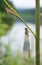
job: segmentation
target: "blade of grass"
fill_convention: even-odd
[[[32,30],[26,23],[16,11],[10,6],[6,0],[4,0],[4,2],[8,7],[9,8],[10,8],[13,13],[14,11],[14,15],[22,21],[27,28],[28,29],[29,29],[34,36],[35,38],[36,36],[36,35]]]

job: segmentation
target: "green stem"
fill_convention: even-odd
[[[25,21],[19,16],[17,17],[23,22],[27,28],[28,29],[29,29],[36,39],[36,36],[34,32],[32,30],[27,24],[26,22],[25,24]]]
[[[36,65],[40,65],[40,0],[36,0]]]
[[[15,16],[21,20],[27,28],[28,29],[29,29],[34,36],[35,37],[37,36],[35,34],[31,29],[25,22],[15,10],[8,4],[6,0],[4,0],[5,4],[14,12]]]

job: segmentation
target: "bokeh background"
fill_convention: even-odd
[[[19,19],[14,16],[9,14],[10,13],[7,13],[5,9],[5,5],[3,1],[4,0],[0,0],[0,64],[3,65],[8,65],[6,64],[11,65],[9,64],[14,65],[14,64],[17,65],[22,65],[25,63],[21,60],[24,60],[22,58],[23,54],[23,50],[24,40],[24,32],[25,26]],[[18,13],[26,22],[33,31],[35,32],[36,24],[35,26],[36,22],[36,9],[35,0],[7,0],[7,1]],[[31,58],[31,63],[30,61],[31,65],[34,64],[35,64],[35,39],[33,35],[32,35],[30,31],[29,32],[29,38],[30,46],[30,50],[31,54],[30,52]],[[40,16],[40,61],[42,61],[42,16]],[[40,0],[40,13],[42,13],[42,0]],[[40,64],[42,65],[42,63]]]

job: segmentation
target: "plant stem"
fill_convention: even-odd
[[[29,29],[34,36],[35,37],[37,36],[35,34],[31,29],[26,23],[20,16],[12,7],[8,4],[6,0],[4,0],[5,4],[13,11],[15,16],[21,20],[27,28],[28,29]]]
[[[36,65],[40,65],[40,0],[36,0]]]

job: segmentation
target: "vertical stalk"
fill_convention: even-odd
[[[40,65],[40,0],[36,0],[36,65]]]

